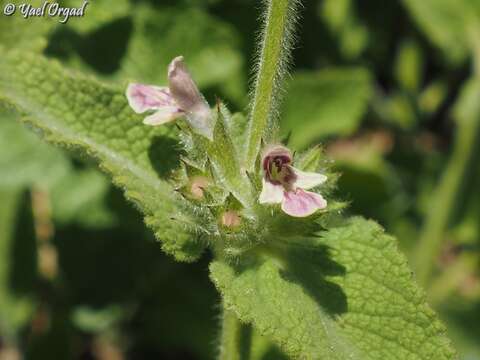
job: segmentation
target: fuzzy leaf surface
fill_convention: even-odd
[[[25,116],[28,123],[42,132],[47,141],[67,147],[81,150],[99,161],[102,168],[112,176],[115,184],[124,189],[127,198],[133,201],[145,213],[147,222],[163,242],[163,249],[172,254],[179,260],[188,261],[194,260],[204,248],[195,235],[196,228],[186,213],[179,211],[180,201],[166,179],[177,163],[177,144],[172,127],[150,127],[142,125],[142,117],[135,114],[129,107],[122,89],[104,85],[90,78],[67,71],[56,62],[28,52],[16,51],[6,52],[0,48],[0,95],[9,102],[14,104]]]
[[[223,295],[227,307],[235,312],[242,321],[252,323],[263,334],[270,337],[286,351],[291,357],[301,359],[454,359],[455,355],[445,334],[445,329],[425,301],[424,294],[415,283],[405,258],[397,251],[395,240],[386,234],[376,223],[355,217],[346,224],[320,233],[315,240],[277,245],[275,249],[263,251],[246,263],[234,265],[219,261],[213,262],[210,268],[212,279]]]

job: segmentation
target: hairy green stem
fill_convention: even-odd
[[[420,284],[425,285],[429,282],[430,278],[435,267],[435,263],[441,250],[442,240],[455,206],[455,202],[460,192],[462,181],[474,152],[476,140],[480,125],[480,111],[476,110],[463,119],[458,119],[458,127],[453,152],[443,176],[437,188],[432,195],[431,200],[431,210],[427,216],[424,227],[421,232],[413,263]]]
[[[262,139],[269,142],[277,130],[276,122],[278,109],[280,87],[285,74],[293,42],[293,32],[299,0],[265,0],[266,6],[266,14],[264,18],[264,25],[257,66],[254,94],[251,104],[247,153],[245,160],[245,168],[253,171],[260,148]]]
[[[222,329],[220,347],[218,360],[248,360],[250,357],[251,327],[241,324],[236,315],[232,312],[224,308],[222,316]]]

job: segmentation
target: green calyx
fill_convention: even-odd
[[[242,167],[241,160],[244,144],[234,140],[244,138],[246,129],[241,123],[244,119],[240,114],[231,115],[225,105],[219,104],[212,111],[215,121],[214,135],[212,141],[196,134],[183,122],[179,123],[180,134],[179,139],[183,148],[180,167],[172,173],[171,181],[172,185],[188,204],[184,209],[197,223],[201,223],[204,230],[203,238],[216,252],[227,258],[240,256],[259,247],[264,249],[269,243],[288,233],[298,236],[308,236],[313,231],[321,230],[320,219],[326,212],[314,215],[305,220],[292,218],[282,212],[277,205],[269,206],[259,204],[258,199],[262,184],[263,171],[258,165],[254,172],[248,172]],[[309,152],[320,153],[316,156],[318,160],[313,167],[316,171],[321,165],[321,150],[317,147]],[[273,165],[272,178],[282,177],[282,172]],[[313,155],[305,153],[303,157]]]

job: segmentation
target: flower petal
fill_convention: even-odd
[[[185,111],[187,120],[192,128],[198,133],[210,139],[214,138],[213,137],[214,119],[211,113],[210,107],[201,94],[187,69],[183,61],[183,57],[179,56],[172,60],[169,66],[168,72],[169,86],[170,91],[175,101],[182,110]]]
[[[176,106],[168,88],[134,83],[131,83],[127,88],[126,94],[130,107],[137,113],[142,113],[148,110],[155,110],[165,106]]]
[[[155,126],[167,123],[172,121],[185,114],[178,108],[176,107],[162,107],[155,112],[151,115],[147,116],[143,121],[144,124],[147,125]]]
[[[308,216],[312,214],[317,210],[326,208],[327,202],[321,195],[311,192],[299,189],[296,191],[285,191],[284,196],[281,207],[284,212],[289,215],[295,217],[304,217]]]
[[[322,174],[311,172],[307,172],[301,171],[291,166],[290,167],[293,171],[295,178],[293,185],[297,188],[306,189],[310,189],[319,185],[323,183],[327,180],[326,176]]]
[[[259,197],[259,203],[263,204],[266,203],[276,204],[277,203],[281,203],[283,199],[284,195],[284,191],[282,186],[273,184],[263,179],[262,182],[262,189],[261,193]]]
[[[205,102],[195,83],[192,78],[185,65],[182,56],[178,56],[171,61],[168,68],[168,72],[169,88],[175,100],[182,109],[189,112],[196,108],[199,104],[203,104]]]

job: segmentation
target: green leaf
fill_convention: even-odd
[[[231,138],[234,143],[237,154],[239,158],[239,162],[242,164],[246,149],[246,143],[247,139],[246,137],[247,133],[246,132],[248,124],[247,117],[240,113],[236,113],[227,118],[226,125]]]
[[[183,202],[165,179],[172,169],[172,158],[177,157],[175,136],[170,126],[150,127],[142,125],[142,118],[134,113],[128,106],[123,89],[107,86],[86,77],[66,71],[57,63],[31,53],[16,51],[6,52],[1,50],[0,67],[0,94],[26,114],[28,123],[40,130],[47,141],[74,149],[79,149],[98,160],[102,168],[112,175],[114,183],[124,189],[127,198],[135,202],[145,214],[157,237],[164,241],[164,248],[179,259],[187,261],[194,260],[203,251],[203,245],[199,240],[198,227],[193,221],[187,210],[182,208]]]
[[[318,238],[301,240],[297,243],[282,243],[280,238],[273,249],[262,251],[245,263],[233,264],[217,261],[210,266],[212,279],[224,297],[225,306],[236,313],[242,321],[252,323],[263,334],[271,338],[293,358],[312,359],[454,359],[455,355],[445,334],[445,329],[425,301],[424,294],[415,283],[405,258],[397,251],[395,239],[385,234],[376,223],[355,217],[344,225],[320,233]]]
[[[425,0],[421,1],[413,0],[403,0],[404,4],[420,27],[428,37],[431,42],[443,51],[444,55],[452,62],[456,62],[464,60],[469,51],[470,30],[471,20],[478,21],[478,9],[475,9],[474,2],[466,0]]]
[[[182,9],[168,8],[156,10],[147,6],[138,6],[134,14],[134,30],[128,46],[126,57],[122,64],[122,75],[133,80],[153,84],[166,84],[167,66],[173,58],[180,55],[184,56],[195,79],[200,87],[207,87],[220,84],[228,83],[230,78],[237,77],[243,72],[243,58],[239,50],[238,34],[227,24],[214,18],[198,8],[186,8]],[[237,81],[237,87],[241,84]]]
[[[244,205],[251,204],[253,195],[249,193],[250,188],[248,179],[241,173],[240,169],[239,156],[236,154],[241,154],[237,149],[233,140],[228,132],[234,130],[231,126],[234,120],[230,118],[227,108],[221,105],[217,114],[217,119],[214,134],[214,140],[205,146],[208,150],[209,159],[216,173],[218,178],[231,193],[235,195],[238,200],[242,201]]]
[[[289,86],[289,96],[286,97],[283,109],[282,128],[285,133],[292,131],[291,141],[292,147],[305,148],[315,140],[330,135],[349,135],[358,128],[362,116],[367,108],[367,104],[372,94],[370,74],[365,70],[360,68],[352,69],[329,69],[316,72],[300,72],[295,74]]]

